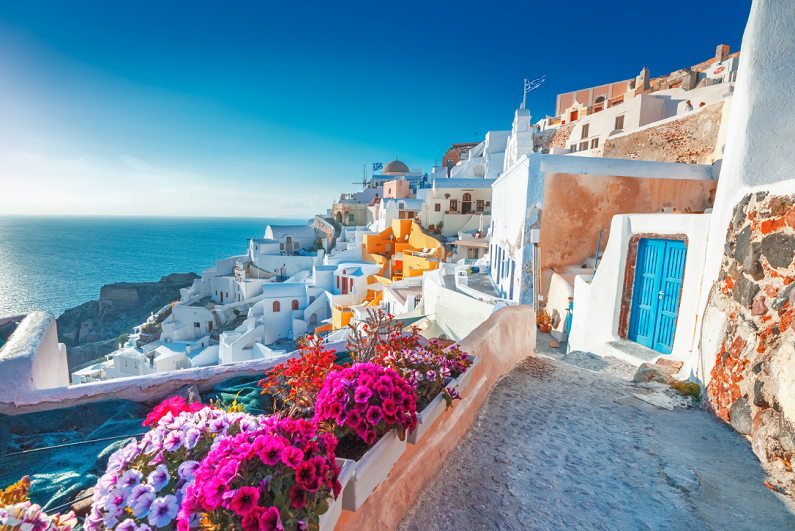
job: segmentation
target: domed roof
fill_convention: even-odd
[[[383,169],[381,173],[383,175],[407,174],[410,171],[407,165],[402,162],[396,160],[388,163]]]

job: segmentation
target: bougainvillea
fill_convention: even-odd
[[[416,396],[414,388],[393,369],[370,363],[356,363],[352,367],[331,373],[327,378],[322,389],[318,395],[315,410],[315,418],[319,421],[329,421],[333,423],[339,436],[354,432],[369,445],[373,444],[378,436],[395,429],[402,440],[407,432],[411,433],[415,429],[417,421],[416,410]]]
[[[178,510],[200,461],[225,438],[258,428],[261,419],[244,413],[230,413],[224,410],[207,407],[194,412],[184,411],[175,416],[169,409],[159,420],[155,428],[143,436],[140,442],[134,440],[109,458],[106,473],[99,479],[94,492],[91,511],[85,522],[85,528],[90,531],[102,528],[120,531],[150,531],[156,528],[175,529]]]
[[[150,413],[142,424],[144,426],[153,426],[157,424],[159,420],[169,413],[175,417],[179,416],[181,412],[188,412],[193,413],[208,406],[203,406],[200,402],[195,402],[189,405],[185,401],[183,397],[175,396],[164,401],[160,404]]]
[[[291,417],[310,416],[318,393],[322,387],[324,381],[329,372],[343,368],[335,364],[335,351],[327,350],[322,347],[323,340],[310,335],[300,344],[300,356],[278,365],[269,372],[267,378],[258,383],[263,389],[262,393],[269,393],[283,402],[287,415]]]
[[[329,509],[329,497],[338,497],[341,487],[338,480],[339,473],[334,453],[337,442],[331,433],[318,433],[317,423],[301,419],[279,419],[269,416],[256,431],[242,433],[224,440],[202,461],[195,473],[195,483],[189,487],[179,515],[179,531],[186,531],[198,521],[204,529],[240,529],[244,531],[279,530],[295,531],[301,529],[318,530],[319,517]]]
[[[49,516],[42,511],[39,505],[30,503],[27,495],[31,482],[28,476],[24,476],[21,480],[0,492],[0,531],[69,531],[77,525],[77,519],[72,511],[63,515],[57,514],[53,516]]]

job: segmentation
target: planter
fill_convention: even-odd
[[[329,503],[329,508],[327,512],[319,517],[319,527],[320,531],[333,531],[341,514],[343,502],[343,497],[345,489],[353,473],[356,466],[356,462],[349,460],[338,458],[336,460],[337,465],[340,469],[339,480],[341,487],[340,493],[336,500],[332,498]]]
[[[472,365],[462,374],[456,379],[453,385],[456,390],[460,394],[469,384],[471,380],[474,369],[481,361],[480,357],[469,355],[472,359]]]
[[[353,472],[343,492],[342,509],[350,511],[357,511],[372,493],[375,488],[387,478],[394,465],[406,450],[406,441],[399,441],[396,431],[392,430],[381,438],[355,465]]]
[[[549,333],[551,330],[551,326],[549,325],[538,325],[540,332],[545,333]]]
[[[417,424],[416,428],[412,434],[406,437],[406,441],[412,445],[416,445],[430,427],[445,409],[446,404],[440,392],[421,412],[417,414]],[[454,380],[451,384],[454,385]]]

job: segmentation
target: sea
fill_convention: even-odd
[[[194,272],[198,274],[215,264],[215,260],[246,253],[249,238],[262,238],[268,225],[300,224],[309,223],[310,219],[260,218],[97,217],[54,217],[0,216],[0,316],[32,311],[46,311],[58,316],[66,310],[91,300],[98,300],[102,285],[120,282],[153,282],[168,274]]]

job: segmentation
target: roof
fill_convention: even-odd
[[[405,304],[408,299],[408,297],[413,296],[422,295],[422,288],[419,286],[411,286],[404,288],[394,288],[391,286],[386,286],[385,288],[394,298],[400,302],[400,304]]]
[[[365,262],[349,262],[338,264],[335,274],[342,275],[344,270],[346,276],[368,276],[381,270],[381,267],[376,264]]]
[[[410,170],[408,166],[402,162],[396,160],[390,162],[385,166],[381,172],[381,175],[400,174],[410,173]]]
[[[450,189],[481,188],[491,188],[496,179],[470,178],[434,178],[434,187],[438,189]]]
[[[313,225],[307,224],[302,225],[268,225],[265,234],[265,239],[281,240],[290,235],[293,238],[315,238],[316,234]]]
[[[405,208],[414,210],[417,209],[421,209],[424,203],[424,201],[420,199],[406,199],[398,198],[400,199],[389,198],[385,198],[381,207],[386,208],[390,203],[394,202],[396,207],[398,207],[398,202],[402,202],[405,204]]]
[[[271,298],[297,296],[305,296],[307,284],[300,282],[283,282],[281,283],[267,283],[263,284],[263,298]]]

